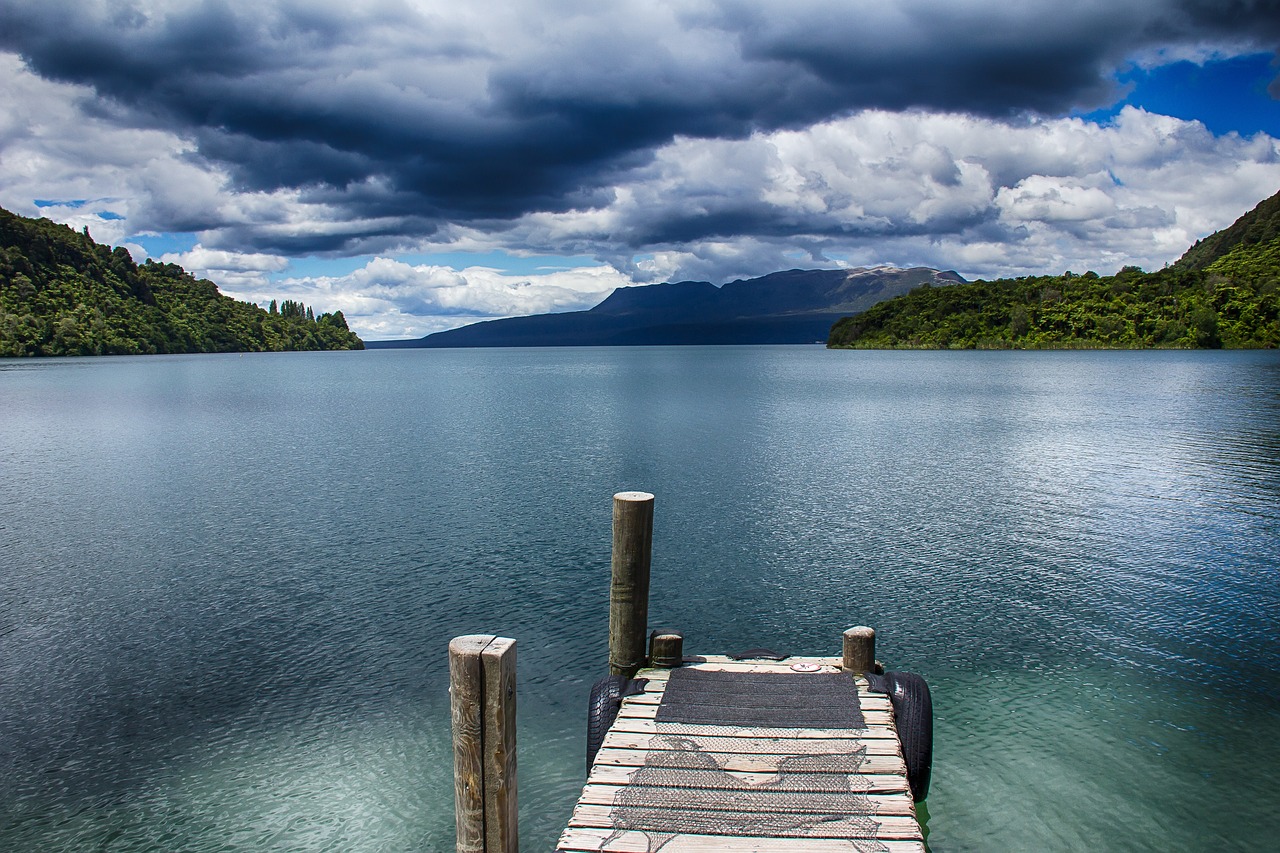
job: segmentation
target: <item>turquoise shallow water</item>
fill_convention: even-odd
[[[933,850],[1271,850],[1280,831],[1280,441],[1280,355],[1273,353],[857,353],[805,347],[447,351],[0,361],[0,850],[448,851],[453,834],[445,645],[454,634],[495,631],[519,640],[521,834],[525,850],[551,847],[581,786],[586,692],[606,659],[610,495],[628,487],[657,494],[651,620],[683,628],[689,650],[720,652],[764,644],[796,653],[835,653],[842,628],[861,623],[878,627],[880,658],[926,677],[934,690],[937,748],[928,824]]]

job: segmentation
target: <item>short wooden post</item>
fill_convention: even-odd
[[[613,540],[610,603],[610,632],[609,661],[610,673],[632,677],[644,662],[647,625],[654,495],[644,492],[629,491],[615,494],[613,498]]]
[[[456,837],[456,853],[518,853],[516,749],[516,642],[511,639],[485,635],[469,635],[455,638],[449,644],[451,709],[453,733]]]
[[[654,667],[674,668],[682,666],[683,661],[683,638],[681,632],[671,629],[656,629],[650,634],[649,649],[649,664]]]
[[[873,670],[875,662],[875,632],[873,628],[858,625],[843,632],[843,669],[848,672],[861,673]]]

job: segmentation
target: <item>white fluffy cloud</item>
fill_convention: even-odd
[[[0,54],[0,205],[27,215],[45,215],[117,245],[148,232],[191,232],[200,244],[190,252],[164,257],[218,283],[229,293],[264,304],[271,298],[297,298],[322,311],[342,309],[360,333],[372,338],[414,336],[483,318],[589,307],[621,284],[698,278],[718,283],[784,268],[887,263],[952,268],[969,278],[1093,269],[1105,273],[1130,263],[1151,269],[1176,259],[1194,240],[1219,229],[1280,187],[1280,142],[1264,134],[1215,136],[1200,124],[1127,108],[1109,125],[1068,118],[1002,120],[958,113],[871,110],[795,128],[724,139],[679,136],[625,169],[614,170],[608,189],[566,209],[535,210],[512,219],[426,223],[419,234],[376,206],[363,219],[348,203],[362,192],[379,198],[392,191],[374,178],[347,187],[342,204],[312,186],[261,191],[240,189],[224,162],[206,158],[191,140],[170,129],[129,127],[86,87],[37,78],[13,54]],[[461,270],[404,264],[396,256],[447,250],[595,256],[600,266],[523,277],[477,267]],[[289,258],[315,254],[316,241],[329,247],[326,257],[378,257],[350,275],[290,279]],[[259,250],[262,244],[297,246],[295,252]]]
[[[223,250],[212,250],[198,245],[186,252],[164,254],[158,259],[162,262],[178,264],[196,277],[209,279],[220,285],[221,290],[228,292],[250,290],[267,287],[269,274],[282,272],[289,267],[289,259],[282,256],[262,253],[246,253]]]
[[[412,265],[380,256],[349,275],[246,281],[242,287],[222,288],[231,296],[264,305],[271,299],[290,298],[306,302],[320,312],[342,310],[351,328],[364,338],[373,340],[421,336],[474,321],[509,316],[586,309],[605,299],[616,287],[633,283],[610,266],[581,267],[516,277],[485,266],[459,270],[435,265]]]
[[[534,246],[595,246],[598,253],[624,255],[639,248],[651,254],[638,274],[653,278],[729,278],[833,257],[858,265],[883,262],[951,267],[972,278],[1094,268],[1106,273],[1128,263],[1153,268],[1176,259],[1195,240],[1226,225],[1280,187],[1280,142],[1265,135],[1216,137],[1199,124],[1126,108],[1110,126],[1071,118],[1012,123],[961,115],[872,111],[799,130],[756,135],[741,141],[680,139],[659,151],[654,161],[629,173],[608,208],[527,216],[501,238]]]

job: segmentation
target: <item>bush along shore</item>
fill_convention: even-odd
[[[1129,266],[1108,277],[1092,272],[974,282],[941,287],[925,285],[854,316],[841,319],[832,328],[827,345],[834,348],[1043,348],[1280,348],[1280,197],[1277,193],[1229,227],[1196,243],[1176,264],[1151,273]]]

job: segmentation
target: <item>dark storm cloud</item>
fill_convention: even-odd
[[[381,221],[304,237],[223,223],[248,248],[294,252],[340,252],[430,234],[436,223],[502,221],[533,211],[561,211],[605,204],[618,174],[645,164],[653,150],[677,137],[742,138],[753,132],[804,126],[866,108],[938,110],[1006,118],[1098,107],[1116,98],[1111,73],[1133,56],[1158,52],[1274,50],[1280,42],[1280,1],[1111,3],[1003,2],[956,4],[952,2],[622,3],[603,7],[579,2],[488,4],[474,11],[455,5],[401,2],[152,3],[0,0],[0,45],[21,55],[29,67],[46,78],[90,86],[136,125],[168,129],[197,143],[199,155],[222,166],[241,190],[299,189],[333,206],[336,219]],[[763,211],[732,210],[672,219],[648,239],[672,242],[712,233],[775,233],[781,225]]]

